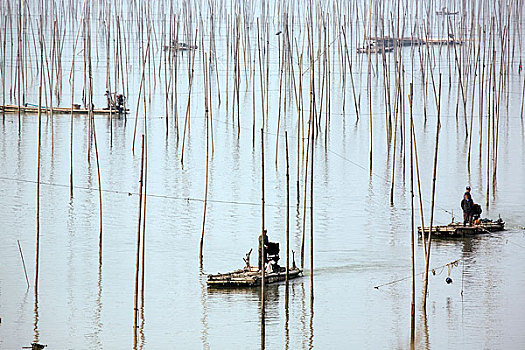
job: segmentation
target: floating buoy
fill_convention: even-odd
[[[449,277],[447,277],[445,280],[447,284],[450,284],[454,281]]]

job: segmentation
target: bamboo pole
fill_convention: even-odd
[[[289,237],[290,233],[290,181],[289,164],[288,141],[288,135],[286,130],[285,132],[285,140],[286,150],[285,148],[286,156],[286,197],[287,195],[286,202],[286,282],[289,278],[289,263],[290,241]]]
[[[139,200],[137,234],[136,266],[135,273],[134,301],[134,324],[133,328],[134,332],[134,346],[136,347],[137,338],[138,322],[138,315],[139,317],[138,308],[139,279],[140,261],[141,232],[142,205],[143,189],[143,179],[144,161],[145,153],[144,148],[145,146],[144,135],[142,135],[142,144],[141,163],[139,185]]]
[[[207,85],[209,84],[206,73],[207,69],[205,68],[205,82],[204,84],[206,93],[205,94],[205,110],[206,132],[206,147],[205,170],[205,190],[203,208],[203,213],[201,235],[200,240],[199,259],[201,269],[203,266],[203,249],[205,229],[206,214],[208,195],[208,188],[209,166],[209,140],[210,136],[209,125],[209,116],[208,111],[210,107],[209,102],[207,97],[208,93]],[[206,53],[204,54],[205,60],[205,65],[206,67]]]
[[[187,63],[189,68],[191,64],[191,69],[189,69],[188,74],[189,85],[188,98],[186,107],[186,111],[184,124],[183,135],[183,140],[181,154],[181,164],[183,167],[184,161],[184,154],[186,135],[186,130],[189,129],[190,109],[191,101],[191,97],[193,82],[194,73],[195,51],[197,50],[192,50],[191,60]],[[194,46],[196,46],[197,39],[198,35],[198,31],[196,31],[195,36],[194,42]]]
[[[414,224],[414,171],[413,167],[414,163],[414,146],[413,121],[413,115],[412,111],[413,103],[413,86],[411,82],[410,87],[409,101],[410,121],[410,184],[411,218],[411,256],[412,278],[411,303],[411,344],[415,343],[414,342],[415,336],[415,258],[414,254],[415,250],[414,233],[415,235]]]
[[[37,178],[36,201],[36,243],[35,266],[35,279],[34,284],[35,294],[37,293],[38,287],[39,263],[39,253],[40,224],[40,176],[41,141],[41,101],[42,89],[40,84],[39,89],[38,117],[38,132],[37,155]],[[42,78],[42,72],[41,75]]]
[[[313,289],[314,263],[314,181],[313,177],[314,173],[314,133],[312,128],[311,135],[311,141],[310,148],[311,152],[310,167],[310,173],[311,171],[310,180],[310,267],[311,271],[310,272],[311,302],[313,308],[313,300],[314,298]]]
[[[145,234],[146,230],[146,213],[147,191],[148,160],[148,139],[147,126],[146,105],[145,94],[143,95],[144,115],[144,128],[143,141],[144,139],[143,154],[144,159],[143,162],[143,182],[142,186],[143,190],[143,203],[142,208],[143,212],[142,217],[142,254],[141,261],[142,259],[141,274],[141,308],[143,311],[144,303],[145,274],[145,252],[146,238]]]
[[[261,128],[261,174],[262,178],[261,187],[262,193],[261,197],[262,229],[262,235],[261,233],[262,242],[260,242],[261,250],[261,272],[260,270],[261,278],[261,345],[264,350],[265,321],[265,263],[266,259],[265,244],[266,239],[265,218],[265,202],[264,179],[264,130],[265,129]]]
[[[141,94],[143,89],[145,95],[145,86],[144,88],[145,82],[146,60],[149,50],[150,45],[149,36],[148,39],[146,47],[144,56],[142,62],[142,69],[141,80],[140,82],[138,95],[137,102],[135,119],[133,135],[132,146],[132,154],[134,154],[134,150],[136,134],[138,119],[138,114]]]
[[[17,240],[17,242],[21,258],[23,266],[25,277],[27,285],[28,290],[30,285],[29,283],[27,273],[24,257],[22,251],[19,240]]]
[[[88,49],[88,59],[89,57],[88,66],[89,89],[88,108],[88,118],[91,122],[92,128],[92,133],[89,138],[93,137],[97,170],[98,187],[99,207],[99,259],[100,259],[99,263],[101,263],[102,255],[102,245],[103,223],[102,194],[100,168],[95,124],[95,119],[93,115],[93,81],[92,74],[91,51],[91,35],[89,30],[88,34],[88,38],[89,44]]]
[[[423,306],[423,310],[426,310],[426,304],[428,288],[428,276],[430,256],[431,241],[433,220],[434,211],[435,189],[436,182],[437,164],[438,152],[439,138],[439,134],[441,125],[440,120],[441,89],[441,74],[440,72],[439,81],[438,93],[437,114],[436,135],[435,140],[434,161],[433,170],[432,193],[431,205],[430,218],[430,228],[428,236],[427,248],[427,252],[425,262],[424,286],[422,306]]]
[[[309,148],[312,147],[310,134],[313,133],[313,119],[312,115],[313,113],[311,110],[310,117],[308,123],[308,131],[307,150],[306,161],[304,175],[304,183],[303,206],[302,229],[301,252],[301,268],[304,269],[304,252],[306,231],[306,227],[305,223],[306,217],[306,206],[307,198],[306,193],[307,187],[308,173],[307,168],[308,170],[309,156]],[[311,102],[310,104],[311,108],[313,105]]]

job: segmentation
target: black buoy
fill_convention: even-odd
[[[449,277],[447,277],[445,280],[447,284],[450,284],[454,281]]]

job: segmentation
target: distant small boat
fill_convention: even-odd
[[[451,16],[459,14],[459,12],[457,11],[452,12],[447,10],[446,7],[443,7],[441,11],[436,11],[436,15],[447,16]]]
[[[169,45],[165,45],[164,48],[165,51],[169,50],[180,51],[184,51],[195,50],[199,47],[198,46],[189,44],[182,42],[178,42],[174,41]]]
[[[370,46],[375,47],[382,47],[389,48],[392,50],[394,45],[397,46],[416,46],[425,44],[425,40],[415,37],[391,37],[385,36],[387,37],[368,37],[368,40],[371,41]]]
[[[447,225],[432,226],[432,237],[447,238],[459,238],[472,236],[481,234],[485,234],[493,232],[502,231],[505,229],[505,222],[500,218],[494,221],[487,219],[481,219],[478,224],[468,225],[464,225],[463,223],[453,222]],[[430,228],[425,226],[425,234],[428,235]],[[418,227],[418,233],[420,237],[422,234],[421,227]]]
[[[368,45],[370,46],[361,47],[357,48],[357,53],[363,54],[368,53],[373,53],[378,54],[391,52],[393,51],[393,47],[389,46],[384,46]]]
[[[51,111],[56,114],[69,114],[73,111],[73,114],[88,114],[89,110],[86,108],[82,108],[78,105],[74,105],[74,108],[68,107],[55,107],[51,108],[47,107],[41,107],[41,113],[50,113]],[[11,105],[0,105],[0,112],[11,113],[16,113],[20,110],[21,113],[29,113],[34,114],[38,113],[38,106],[27,104],[25,106]],[[96,108],[92,110],[93,114],[127,114],[130,109],[126,109],[120,113],[117,109]]]

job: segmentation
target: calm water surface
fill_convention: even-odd
[[[38,294],[33,289],[36,227],[37,116],[23,114],[20,126],[17,115],[5,115],[0,124],[0,349],[19,349],[35,339],[53,349],[125,349],[133,345],[133,305],[140,155],[138,138],[132,154],[134,121],[141,71],[136,57],[131,59],[129,96],[131,112],[127,119],[95,116],[103,195],[103,262],[99,264],[99,220],[97,168],[93,150],[88,160],[88,118],[78,115],[73,122],[74,196],[69,196],[70,146],[70,120],[68,115],[43,116],[40,200],[40,272]],[[241,126],[232,120],[231,95],[228,110],[225,105],[225,51],[221,49],[219,55],[222,103],[218,104],[215,85],[212,111],[214,150],[210,157],[209,187],[203,269],[199,269],[198,252],[203,210],[206,148],[202,67],[198,51],[188,132],[181,166],[182,133],[177,140],[173,110],[168,113],[168,137],[166,133],[164,82],[148,80],[147,122],[148,152],[145,294],[138,344],[145,349],[176,348],[259,348],[261,343],[261,296],[259,290],[208,291],[205,282],[207,273],[223,272],[241,267],[244,254],[256,245],[261,225],[261,169],[260,134],[256,132],[255,149],[252,138],[252,90],[243,83],[240,96]],[[337,63],[333,67],[331,114],[327,135],[324,126],[315,143],[314,178],[314,284],[311,299],[309,238],[306,242],[305,277],[291,282],[287,291],[284,284],[269,286],[266,293],[265,344],[268,349],[339,348],[408,348],[410,343],[410,189],[408,144],[404,172],[398,137],[396,160],[385,135],[383,82],[374,77],[371,90],[373,105],[373,169],[369,171],[368,154],[369,131],[366,62],[353,76],[361,95],[361,118],[357,122],[349,85],[346,94],[346,114],[342,115],[342,96]],[[480,159],[476,97],[474,112],[472,167],[469,174],[466,163],[468,149],[462,111],[456,116],[458,79],[453,71],[449,89],[447,48],[442,48],[442,57],[433,74],[443,73],[444,86],[436,190],[435,223],[444,224],[461,215],[459,204],[465,185],[471,184],[475,201],[483,204],[484,216],[504,219],[509,230],[470,239],[432,242],[431,264],[436,270],[430,277],[427,313],[421,312],[422,274],[416,277],[416,348],[525,349],[525,264],[525,210],[525,129],[520,110],[523,77],[514,69],[509,76],[509,107],[500,111],[497,183],[486,208],[486,135]],[[299,265],[303,215],[303,174],[301,168],[300,199],[297,203],[297,116],[292,90],[286,88],[287,108],[281,119],[277,159],[275,163],[279,85],[276,50],[270,58],[269,119],[264,123],[266,222],[270,239],[285,244],[286,185],[283,129],[289,132],[291,175],[291,245]],[[405,83],[414,81],[414,113],[426,222],[429,218],[436,121],[435,106],[430,86],[428,118],[424,121],[421,75],[412,72],[409,47],[404,49]],[[105,58],[102,48],[99,61],[94,61],[95,105],[104,105]],[[187,96],[187,54],[181,58],[178,116],[182,128]],[[256,130],[262,126],[259,81],[256,76]],[[30,81],[26,101],[37,102],[38,79]],[[419,241],[416,250],[416,273],[424,270],[423,247]],[[17,242],[22,246],[31,288],[27,289]],[[76,99],[80,100],[82,67],[76,67]],[[395,167],[395,201],[390,205],[391,167]],[[65,38],[65,52],[72,53],[73,28]],[[70,86],[64,78],[63,106],[70,102]],[[140,106],[137,136],[143,134],[144,114]],[[441,266],[460,259],[450,270]],[[275,50],[279,37],[269,36]],[[397,280],[402,281],[375,289],[379,285]],[[225,47],[224,34],[216,39]],[[92,45],[104,46],[103,37]],[[64,54],[65,68],[72,61]],[[129,45],[138,53],[137,42]],[[156,47],[157,61],[162,51]],[[448,275],[454,283],[444,283]],[[306,233],[310,230],[307,214]]]

